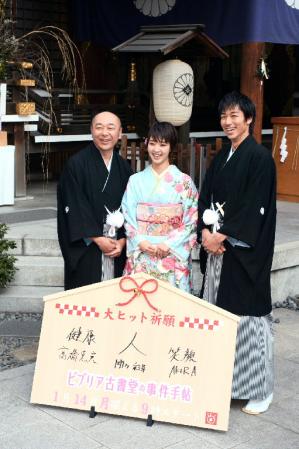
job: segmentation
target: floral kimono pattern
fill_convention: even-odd
[[[127,237],[127,261],[124,274],[128,275],[139,272],[144,272],[156,278],[170,282],[174,286],[189,292],[191,291],[191,250],[196,245],[197,209],[198,194],[195,185],[189,176],[181,172],[177,167],[170,165],[164,172],[159,175],[149,166],[145,170],[130,177],[122,202],[122,209],[125,219],[125,226]],[[142,252],[139,247],[139,242],[146,240],[154,244],[165,243],[170,249],[169,255],[163,258],[158,258]]]

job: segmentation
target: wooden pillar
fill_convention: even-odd
[[[256,120],[253,134],[256,140],[260,143],[261,141],[261,137],[263,113],[263,82],[257,74],[257,70],[261,59],[264,55],[265,42],[254,42],[252,43],[244,43],[242,46],[241,77],[240,88],[241,92],[251,98],[251,100],[256,104]]]
[[[181,143],[186,146],[189,142],[190,124],[190,119],[189,121],[179,127],[178,128],[178,139],[179,143]]]

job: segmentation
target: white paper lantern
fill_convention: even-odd
[[[153,78],[153,102],[155,115],[158,121],[166,121],[171,123],[175,126],[181,126],[189,120],[192,112],[193,98],[193,88],[194,84],[193,79],[193,70],[188,64],[179,60],[169,60],[160,64],[154,69]]]

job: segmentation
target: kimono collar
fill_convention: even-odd
[[[226,160],[226,162],[232,157],[236,150],[231,146],[231,148],[229,152],[228,156]]]
[[[255,139],[249,134],[238,146],[237,148],[233,148],[233,146],[231,146],[230,150],[227,155],[227,157],[225,163],[229,161],[232,156],[237,152],[239,155],[239,153],[242,149],[247,147],[247,145],[253,142],[255,142]]]
[[[114,152],[113,152],[107,165],[104,159],[103,160],[104,162],[108,171],[109,172],[110,172],[113,158]]]
[[[91,142],[90,144],[93,149],[94,152],[97,158],[99,158],[101,162],[102,163],[104,168],[106,168],[107,171],[110,172],[114,155],[114,149],[113,151],[110,159],[107,165],[100,151],[96,145],[95,146],[94,142]]]
[[[152,165],[150,165],[150,167],[154,175],[158,178],[162,178],[168,170],[169,170],[174,166],[170,164],[164,171],[159,174],[153,169]]]

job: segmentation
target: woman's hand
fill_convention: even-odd
[[[149,242],[145,240],[139,243],[139,247],[141,251],[146,253],[150,255],[151,256],[156,256],[157,250],[157,245],[152,244]]]
[[[164,243],[160,243],[160,244],[155,245],[157,249],[157,251],[156,253],[157,257],[162,258],[168,256],[170,252],[170,248],[165,244]]]

